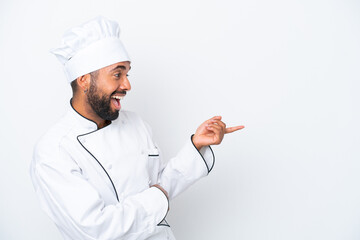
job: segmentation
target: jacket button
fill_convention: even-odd
[[[107,165],[108,170],[109,169],[112,169],[112,164],[111,163]]]

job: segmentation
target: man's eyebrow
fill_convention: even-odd
[[[126,70],[126,67],[123,65],[117,65],[116,67],[109,71],[112,72],[118,69]],[[131,65],[129,68],[130,71],[131,67]]]

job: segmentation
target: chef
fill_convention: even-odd
[[[73,91],[73,96],[70,102],[68,112],[40,139],[35,148],[30,170],[32,180],[43,209],[55,223],[64,239],[71,240],[152,239],[175,239],[165,217],[169,210],[169,202],[195,182],[209,173],[214,166],[214,155],[210,145],[220,144],[225,134],[240,130],[243,126],[226,128],[220,116],[213,117],[199,126],[194,135],[190,136],[178,154],[168,161],[162,161],[158,145],[153,141],[150,127],[134,113],[121,110],[121,101],[131,88],[127,73],[131,70],[130,59],[119,37],[120,31],[118,24],[103,17],[98,17],[71,29],[64,34],[62,45],[52,51],[62,64]]]

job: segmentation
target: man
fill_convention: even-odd
[[[98,17],[65,33],[62,46],[52,51],[62,63],[73,92],[68,113],[40,139],[35,148],[31,169],[31,177],[42,206],[45,211],[55,223],[65,239],[175,239],[165,219],[169,208],[169,201],[212,170],[214,158],[210,145],[220,144],[225,133],[231,133],[244,127],[242,126],[227,128],[220,117],[214,117],[200,125],[193,136],[191,136],[177,156],[166,163],[161,162],[158,148],[152,139],[149,127],[134,113],[121,110],[121,100],[131,88],[127,75],[130,69],[130,60],[119,38],[120,31],[117,23],[102,17]]]

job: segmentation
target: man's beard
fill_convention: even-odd
[[[90,105],[96,114],[102,119],[111,121],[117,119],[119,115],[119,111],[115,110],[116,111],[112,111],[110,107],[111,103],[111,95],[102,95],[100,91],[98,91],[96,84],[96,80],[92,78],[90,81],[90,85],[89,90],[87,94],[87,99]]]

